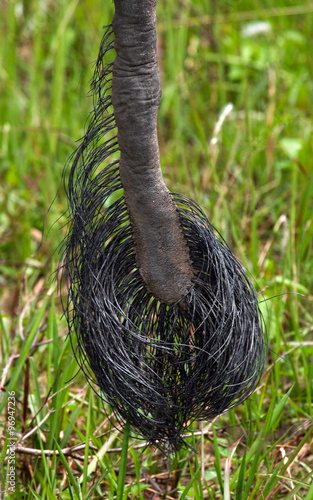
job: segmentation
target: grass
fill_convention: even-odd
[[[260,386],[249,400],[214,422],[193,423],[188,441],[199,453],[183,450],[169,461],[130,434],[125,437],[108,418],[110,411],[90,389],[75,363],[52,276],[58,260],[57,248],[62,240],[66,202],[62,189],[58,191],[64,164],[82,134],[92,101],[86,97],[103,26],[111,21],[112,1],[12,1],[2,3],[0,28],[0,322],[1,398],[0,402],[1,460],[0,481],[2,493],[9,462],[2,459],[10,449],[10,394],[15,396],[14,420],[18,447],[15,451],[16,489],[9,499],[174,499],[313,499],[313,434],[312,415],[313,345],[312,325],[313,157],[313,58],[310,43],[313,26],[313,2],[252,0],[210,2],[206,0],[158,1],[159,57],[163,94],[159,115],[159,136],[163,171],[169,188],[196,198],[237,255],[256,278],[266,300],[260,295],[261,306],[269,320],[269,353]],[[234,106],[212,143],[219,116],[228,102]],[[267,32],[246,36],[248,24],[263,21]]]

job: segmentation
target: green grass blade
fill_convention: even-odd
[[[119,470],[117,486],[117,495],[116,500],[122,500],[123,498],[125,479],[126,476],[127,462],[128,447],[130,432],[130,426],[128,422],[127,422],[124,427],[123,431],[124,433],[122,445],[121,459],[119,465]]]
[[[242,458],[241,464],[240,465],[239,474],[236,491],[236,495],[235,500],[243,500],[243,493],[244,483],[246,468],[246,449],[245,452]]]
[[[214,465],[217,475],[218,480],[221,490],[222,494],[223,493],[224,485],[222,474],[221,460],[218,442],[215,430],[213,426],[213,437],[214,451],[215,461]]]
[[[34,318],[33,324],[30,332],[27,337],[21,350],[21,352],[13,372],[9,383],[7,389],[6,393],[16,389],[17,380],[21,372],[27,358],[29,356],[31,347],[45,312],[46,312],[50,297],[48,294],[44,299],[42,304],[40,308]],[[0,405],[0,412],[1,414],[6,404],[6,398],[4,397]]]
[[[189,491],[197,479],[198,477],[198,475],[201,470],[200,465],[195,471],[187,485],[184,489],[180,497],[180,500],[184,500],[186,497]]]
[[[78,499],[83,500],[82,493],[78,482],[73,474],[63,453],[62,450],[57,442],[55,440],[55,445],[57,450],[58,450],[60,458],[64,466],[67,473],[68,478],[70,482],[70,483],[73,487]]]

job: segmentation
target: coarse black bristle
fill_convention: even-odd
[[[68,298],[64,308],[73,345],[77,343],[76,357],[83,371],[94,389],[112,408],[120,422],[129,422],[136,433],[165,452],[177,451],[185,442],[182,436],[187,424],[195,420],[210,419],[237,405],[249,396],[257,385],[266,355],[265,327],[254,288],[241,265],[197,204],[183,195],[173,194],[195,273],[193,284],[187,295],[179,302],[170,306],[162,303],[147,291],[137,265],[131,227],[124,198],[120,196],[121,185],[118,168],[118,160],[111,161],[118,149],[110,92],[112,71],[112,63],[104,64],[104,59],[113,47],[112,27],[108,27],[102,41],[93,79],[94,109],[90,117],[87,133],[66,167],[69,227],[63,258],[63,281],[68,285]]]

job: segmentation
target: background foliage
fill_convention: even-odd
[[[313,3],[309,1],[257,0],[158,0],[159,60],[163,94],[159,115],[159,136],[163,173],[172,191],[183,192],[199,202],[231,247],[256,278],[265,298],[259,297],[269,323],[269,354],[260,386],[250,400],[213,423],[193,423],[190,443],[199,453],[186,450],[168,460],[131,437],[128,453],[122,453],[122,434],[112,425],[102,404],[77,371],[52,276],[58,261],[57,248],[64,234],[66,201],[61,184],[63,165],[84,132],[84,125],[92,104],[87,95],[103,27],[111,21],[114,5],[108,0],[1,0],[0,41],[0,270],[1,447],[4,454],[8,443],[7,423],[8,391],[15,390],[18,446],[16,453],[16,490],[14,499],[120,498],[313,499],[312,412],[313,348],[312,322],[313,152],[312,98],[313,92],[313,54],[311,46],[313,27]],[[219,128],[219,116],[229,102],[234,108]],[[126,473],[124,484],[118,484],[118,468]]]

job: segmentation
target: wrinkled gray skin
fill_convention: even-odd
[[[118,129],[118,142],[121,153],[119,166],[121,180],[132,228],[138,267],[148,290],[161,301],[170,304],[177,302],[188,292],[194,272],[190,261],[189,250],[185,241],[176,208],[163,179],[160,164],[157,134],[157,116],[161,93],[156,51],[156,0],[115,0],[115,14],[113,20],[116,56],[113,66],[112,97],[115,118]]]

